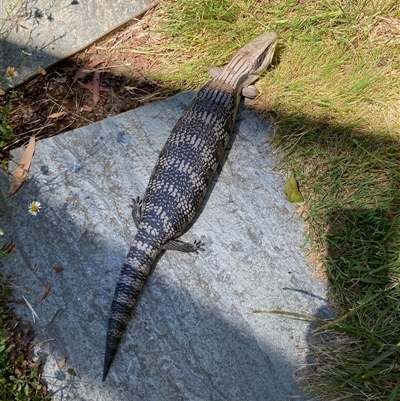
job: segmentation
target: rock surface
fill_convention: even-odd
[[[325,295],[326,285],[314,277],[300,250],[303,244],[303,227],[283,193],[284,181],[274,170],[275,161],[268,142],[271,123],[246,108],[239,112],[235,133],[228,156],[199,217],[183,238],[188,241],[199,239],[205,242],[205,251],[198,255],[167,251],[159,259],[145,286],[106,381],[101,383],[108,314],[120,269],[136,230],[131,217],[130,197],[142,196],[157,155],[192,94],[186,93],[37,143],[29,179],[17,193],[1,205],[0,227],[5,231],[5,240],[14,239],[18,251],[4,261],[4,268],[18,287],[13,297],[24,302],[15,304],[17,314],[32,324],[37,334],[36,352],[44,361],[44,377],[57,400],[150,400],[215,400],[244,401],[307,399],[295,379],[296,371],[305,361],[310,323],[270,314],[255,314],[252,310],[261,309],[291,311],[324,317],[329,313]],[[28,215],[28,205],[35,200],[43,205],[37,216]],[[0,177],[3,192],[7,192],[11,178],[3,173]],[[33,322],[32,315],[22,297],[28,301],[39,317]],[[22,153],[20,149],[14,152],[14,167]],[[50,294],[39,302],[50,283]],[[63,368],[58,365],[65,357],[67,361]],[[54,266],[61,266],[64,270],[56,272]]]
[[[93,42],[133,18],[143,13],[151,4],[151,0],[118,0],[108,1],[86,0],[28,0],[12,1],[6,0],[0,7],[0,89],[9,89],[37,74],[39,67],[46,68],[86,47]],[[2,78],[8,66],[16,69],[18,73],[17,78]]]

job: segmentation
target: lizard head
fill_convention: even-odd
[[[243,89],[245,89],[259,78],[260,74],[269,66],[272,60],[278,40],[278,34],[274,32],[267,32],[255,38],[237,51],[223,70],[215,69],[211,72],[214,78],[233,88],[236,93],[240,96]]]

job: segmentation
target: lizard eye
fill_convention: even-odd
[[[254,64],[254,69],[256,73],[257,71],[262,71],[271,61],[272,56],[275,45],[276,44],[272,43],[261,53],[255,61]]]
[[[254,69],[257,71],[262,65],[265,59],[266,55],[268,51],[268,49],[265,50],[256,60],[254,64]]]

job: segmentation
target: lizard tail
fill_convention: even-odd
[[[106,347],[103,372],[103,381],[105,380],[108,372],[126,328],[128,322],[135,305],[141,289],[145,282],[155,258],[159,251],[157,247],[153,247],[147,244],[144,247],[142,242],[135,240],[130,249],[123,265],[112,303],[108,325],[106,341]]]

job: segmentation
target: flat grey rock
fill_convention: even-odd
[[[192,95],[188,92],[38,143],[30,171],[30,178],[17,193],[1,205],[0,227],[5,231],[4,240],[14,239],[18,251],[4,261],[4,268],[12,277],[18,288],[13,296],[19,300],[25,297],[40,318],[33,322],[32,313],[24,302],[14,304],[19,317],[31,322],[37,334],[36,352],[44,361],[44,377],[57,400],[155,400],[213,400],[242,401],[306,399],[295,379],[297,370],[306,362],[307,340],[312,328],[308,322],[267,314],[254,314],[254,309],[283,310],[325,317],[330,313],[325,298],[326,285],[314,277],[301,252],[303,244],[303,227],[283,193],[284,179],[273,170],[276,162],[269,145],[270,122],[245,109],[239,112],[234,138],[228,156],[200,215],[183,238],[191,242],[198,238],[205,242],[205,251],[197,255],[168,251],[159,259],[145,286],[106,381],[101,383],[107,324],[111,302],[122,264],[136,231],[129,206],[131,197],[142,196],[159,152],[173,127]],[[28,206],[34,199],[43,205],[37,216],[28,215]],[[2,190],[6,193],[11,179],[3,173],[0,177]],[[49,283],[51,293],[39,303]],[[20,149],[13,153],[15,163],[22,153]],[[65,357],[68,363],[61,368],[57,365]],[[53,266],[62,266],[64,271],[57,273]]]
[[[10,1],[6,0],[0,7],[0,88],[5,90],[14,87],[37,73],[39,67],[46,68],[86,47],[93,42],[131,19],[143,13],[151,4],[151,0],[118,0],[108,1],[86,0],[30,0]],[[13,67],[18,71],[18,76],[14,78],[2,78],[8,66]]]

